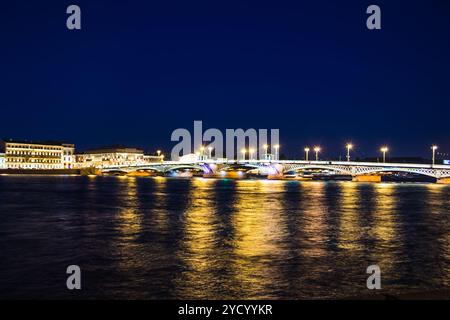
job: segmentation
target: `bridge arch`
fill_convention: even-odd
[[[332,171],[343,174],[354,176],[387,172],[401,172],[421,175],[430,177],[435,178],[443,178],[450,177],[450,174],[445,174],[439,177],[433,169],[423,168],[425,169],[417,168],[411,168],[389,167],[358,167],[353,169],[345,166],[329,165],[312,164],[310,165],[297,165],[285,166],[283,172],[285,173],[291,171],[315,169],[327,170]]]
[[[129,170],[123,169],[102,169],[101,172],[104,173],[110,173],[112,174],[117,173],[121,173],[126,174],[130,172]]]
[[[137,168],[129,167],[125,167],[121,168],[112,168],[102,169],[101,172],[106,173],[123,173],[127,174],[133,172],[146,171],[163,172],[163,170],[161,168],[157,167],[141,167]]]
[[[183,169],[194,169],[199,170],[205,172],[206,170],[205,168],[199,165],[192,165],[186,164],[183,164],[179,165],[169,166],[163,169],[162,172],[166,172]]]
[[[435,173],[431,170],[426,169],[406,168],[400,168],[394,167],[392,168],[369,168],[365,170],[361,170],[355,173],[354,175],[360,175],[376,173],[391,172],[401,172],[415,174],[426,176],[434,178],[438,178]]]
[[[296,165],[284,167],[283,173],[285,173],[291,171],[305,170],[316,169],[333,171],[339,173],[350,175],[353,175],[350,169],[327,165],[320,165],[312,164],[310,165]]]

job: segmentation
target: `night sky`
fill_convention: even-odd
[[[445,0],[401,1],[216,1],[92,1],[39,1],[31,3],[19,1],[2,2],[0,9],[1,64],[0,77],[1,137],[34,140],[62,140],[75,143],[78,149],[116,144],[138,146],[148,150],[171,149],[170,134],[176,128],[192,129],[194,120],[202,120],[205,128],[279,128],[283,154],[299,158],[305,145],[321,144],[326,157],[345,156],[345,142],[351,140],[355,145],[355,156],[376,156],[381,145],[389,144],[392,156],[431,156],[430,145],[435,142],[443,152],[450,152],[450,2]],[[82,31],[71,31],[66,28],[66,7],[71,4],[80,5],[82,12]],[[369,31],[366,27],[366,7],[377,3],[382,9],[382,30]]]

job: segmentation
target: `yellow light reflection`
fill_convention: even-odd
[[[126,177],[122,177],[118,180],[120,185],[124,190],[124,192],[120,192],[121,196],[120,199],[120,203],[121,209],[118,216],[119,224],[120,222],[119,229],[123,236],[124,243],[137,237],[142,229],[142,217],[138,211],[138,204],[137,191],[136,178]]]
[[[287,259],[289,249],[281,245],[287,243],[286,238],[288,234],[285,219],[282,213],[282,205],[284,188],[284,181],[237,181],[237,197],[235,202],[234,213],[231,220],[234,231],[232,246],[234,258],[231,265],[233,271],[235,286],[239,288],[241,297],[245,299],[260,298],[272,298],[268,296],[261,296],[261,292],[269,292],[268,288],[275,283],[279,286],[283,285],[282,273],[270,262],[280,259]]]
[[[191,299],[196,299],[215,298],[215,292],[217,280],[216,273],[214,272],[215,260],[221,249],[216,249],[217,237],[217,220],[213,197],[214,184],[218,181],[211,179],[191,179],[192,184],[190,188],[189,205],[184,215],[180,219],[180,223],[184,224],[184,234],[178,254],[180,260],[185,264],[186,268],[181,277],[175,281],[177,291],[179,295]]]
[[[339,248],[347,250],[354,250],[362,248],[361,241],[361,227],[359,222],[360,216],[359,217],[360,209],[360,197],[358,187],[359,189],[360,184],[349,182],[340,184],[342,192],[340,201],[341,215],[339,218],[338,245]]]
[[[301,185],[307,190],[301,193],[305,198],[299,199],[302,206],[301,210],[303,214],[300,226],[300,233],[302,241],[301,250],[301,254],[307,257],[324,257],[327,253],[327,242],[326,227],[327,227],[325,218],[329,208],[326,206],[325,183],[321,182],[306,182]]]
[[[116,260],[116,268],[130,274],[134,274],[138,273],[145,268],[146,264],[145,251],[145,246],[137,241],[142,232],[142,214],[139,209],[137,190],[136,178],[126,177],[124,178],[115,179],[118,185],[117,195],[116,199],[118,206],[118,212],[116,218],[117,228],[119,235],[115,240],[111,247],[115,250],[114,254],[121,258]]]
[[[373,216],[374,220],[373,227],[369,229],[369,234],[374,238],[375,238],[380,246],[387,246],[391,245],[392,241],[396,236],[396,224],[397,224],[395,212],[396,208],[395,185],[387,183],[381,183],[379,184],[375,184],[375,193],[374,200],[376,204]]]
[[[381,183],[374,186],[375,196],[374,194],[375,208],[373,214],[373,223],[368,232],[369,237],[375,240],[375,246],[370,252],[371,262],[378,264],[385,274],[390,274],[395,267],[392,262],[395,261],[395,253],[399,251],[397,247],[400,242],[398,238],[400,233],[398,229],[399,226],[398,217],[396,213],[396,202],[398,197],[395,195],[396,185],[387,183]]]
[[[450,232],[447,232],[444,237],[443,242],[444,250],[441,251],[444,253],[443,260],[444,261],[450,261]],[[444,271],[445,273],[444,283],[446,286],[450,286],[450,266],[448,263]],[[448,196],[444,198],[448,200],[443,203],[444,208],[450,208],[450,196],[449,198]],[[441,189],[444,192],[448,192],[450,188],[450,186],[448,185],[447,185]],[[444,211],[445,215],[449,214],[448,213],[447,210]],[[447,225],[448,227],[448,223],[447,221]]]
[[[427,190],[426,194],[427,198],[424,202],[430,205],[427,213],[434,216],[433,219],[441,221],[445,224],[448,218],[448,208],[450,208],[450,197],[448,197],[448,193],[450,189],[450,185],[440,184],[434,184],[431,183],[424,185]],[[441,261],[450,261],[450,232],[442,232],[442,238],[437,239],[436,244],[436,248],[440,247],[439,248],[438,252],[443,255],[440,258]],[[445,286],[450,286],[450,266],[448,265],[443,268],[444,281]]]
[[[153,198],[153,207],[152,212],[150,212],[151,221],[149,221],[149,225],[153,226],[153,225],[157,228],[156,232],[163,236],[170,235],[171,232],[169,222],[168,212],[166,206],[168,195],[166,190],[167,188],[167,178],[163,177],[156,176],[151,178],[151,181],[154,182],[153,187],[156,189],[152,192]]]

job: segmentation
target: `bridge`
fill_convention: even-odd
[[[108,166],[102,168],[101,172],[118,172],[129,173],[139,171],[153,171],[163,173],[183,169],[191,169],[201,171],[206,175],[213,175],[225,170],[232,168],[240,168],[240,170],[251,171],[274,178],[280,177],[289,172],[293,172],[303,170],[328,170],[340,174],[352,176],[354,181],[371,181],[376,182],[381,181],[381,174],[389,172],[401,172],[422,175],[435,178],[437,183],[450,183],[450,165],[413,164],[407,163],[389,163],[367,162],[333,161],[315,161],[293,160],[237,160],[215,159],[200,159],[202,160],[182,161],[165,161],[150,163],[137,163],[132,165]]]

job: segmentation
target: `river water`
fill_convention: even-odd
[[[377,293],[390,294],[447,289],[450,285],[450,186],[432,184],[366,183],[310,181],[304,182],[288,181],[152,178],[54,176],[0,176],[0,298],[79,299],[101,298],[106,299],[266,299],[342,298],[374,294],[366,286],[366,267],[375,264],[380,267],[382,287]],[[66,287],[66,267],[77,264],[81,269],[82,289],[70,291]]]

